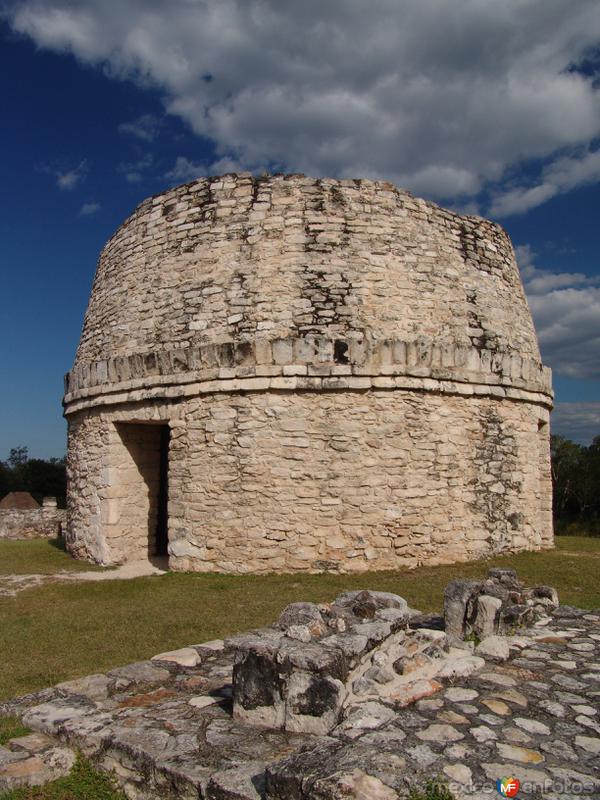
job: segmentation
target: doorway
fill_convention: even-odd
[[[114,522],[112,536],[118,539],[119,548],[127,561],[168,557],[168,491],[170,428],[166,423],[117,423],[116,428],[122,448],[115,465],[115,480],[117,507],[113,516]]]

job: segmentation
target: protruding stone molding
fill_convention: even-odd
[[[449,382],[499,387],[546,395],[545,404],[551,404],[551,371],[538,363],[510,353],[501,353],[483,349],[441,345],[421,340],[409,342],[394,340],[381,341],[328,339],[321,337],[231,342],[124,356],[78,365],[66,376],[64,405],[68,407],[75,401],[142,390],[159,390],[179,385],[224,382],[223,387],[212,391],[238,391],[232,384],[249,379],[287,378],[325,378],[325,385],[310,384],[303,388],[362,388],[351,384],[350,378],[379,379],[391,378],[420,379],[426,385],[427,380],[438,383]],[[406,388],[400,385],[382,388]]]
[[[316,377],[288,376],[219,379],[201,382],[177,383],[169,385],[155,385],[148,388],[120,390],[116,386],[112,392],[85,398],[74,398],[65,404],[65,416],[86,409],[155,400],[173,400],[186,399],[205,394],[277,391],[347,391],[394,390],[417,391],[467,397],[490,397],[535,404],[549,410],[553,407],[552,398],[547,394],[496,385],[454,382],[428,378],[381,376],[347,376]]]

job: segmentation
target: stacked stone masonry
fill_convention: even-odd
[[[0,509],[0,539],[8,539],[15,540],[35,538],[51,538],[60,536],[66,520],[66,510],[57,508],[55,498],[44,498],[44,505],[36,509]]]
[[[543,366],[510,241],[500,227],[481,218],[459,216],[382,182],[319,180],[297,175],[258,177],[242,174],[199,180],[145,201],[116,233],[102,252],[74,366],[66,379],[65,412],[69,422],[69,515],[67,541],[73,554],[105,564],[143,558],[156,552],[162,490],[168,495],[168,552],[170,568],[233,572],[360,570],[465,560],[508,550],[552,546],[548,421],[552,398],[550,371]],[[167,427],[169,444],[166,457],[159,445]],[[168,459],[168,478],[160,474],[163,459]]]

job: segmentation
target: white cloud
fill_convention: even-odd
[[[499,217],[523,213],[562,193],[583,185],[597,182],[600,178],[600,149],[593,152],[588,151],[575,155],[559,158],[545,167],[542,172],[542,182],[532,187],[522,187],[505,190],[497,195],[492,204],[491,213]]]
[[[184,183],[189,182],[199,177],[207,174],[207,170],[206,165],[200,163],[196,163],[182,156],[178,156],[172,168],[165,174],[165,178],[175,183]]]
[[[153,164],[154,160],[152,154],[146,154],[132,162],[124,162],[117,165],[116,172],[123,174],[127,182],[134,184],[141,182],[144,178],[144,174]]]
[[[82,160],[76,167],[65,171],[57,170],[54,171],[58,188],[69,191],[73,189],[86,178],[88,169],[87,162],[86,160]]]
[[[591,76],[572,69],[600,39],[600,4],[595,0],[502,0],[403,0],[327,0],[221,0],[217,3],[151,0],[13,0],[11,18],[14,29],[30,36],[40,46],[74,54],[86,63],[100,65],[110,74],[162,90],[166,110],[183,118],[196,133],[213,141],[219,158],[255,171],[263,166],[345,177],[382,177],[437,198],[464,201],[482,188],[497,187],[507,173],[531,158],[555,163],[536,187],[511,186],[495,198],[498,214],[526,208],[588,178],[594,155],[586,150],[600,133],[600,88]],[[567,151],[573,165],[558,159]]]
[[[239,162],[234,159],[228,157],[224,157],[211,162],[195,162],[183,156],[178,156],[175,161],[172,168],[165,173],[164,177],[174,184],[190,182],[201,176],[214,175],[220,175],[231,172],[237,172],[244,171],[244,166]],[[256,172],[266,171],[264,167],[253,170]]]
[[[80,210],[80,216],[90,216],[95,214],[101,209],[101,205],[96,202],[88,202],[83,204]]]
[[[570,403],[558,403],[553,411],[551,419],[551,432],[588,446],[595,437],[600,436],[600,402],[572,402]]]
[[[558,374],[574,378],[600,379],[600,278],[588,276],[581,272],[557,273],[538,268],[535,264],[535,255],[527,244],[516,248],[517,258],[519,262],[529,303],[533,316],[544,361]]]
[[[154,141],[159,134],[162,124],[161,120],[153,114],[143,114],[133,121],[121,123],[118,127],[120,133],[131,135],[145,142],[150,143]]]

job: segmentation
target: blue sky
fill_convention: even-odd
[[[586,443],[600,432],[600,6],[595,0],[558,0],[406,0],[401,9],[396,0],[331,0],[327,5],[313,0],[170,0],[17,0],[4,4],[0,27],[2,181],[0,322],[3,344],[0,402],[0,460],[14,446],[27,445],[32,456],[64,455],[66,428],[61,416],[62,376],[72,363],[98,254],[106,239],[144,197],[195,177],[238,169],[292,171],[331,176],[384,178],[446,206],[495,218],[506,228],[514,241],[546,364],[553,368],[557,403],[552,429]]]

